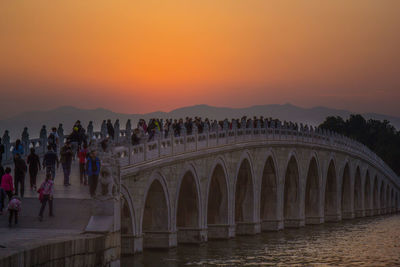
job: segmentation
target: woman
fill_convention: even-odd
[[[30,182],[31,191],[32,190],[36,190],[36,180],[38,172],[41,168],[40,160],[38,155],[36,154],[35,153],[35,149],[31,147],[30,152],[31,152],[27,159],[27,162],[29,166]]]
[[[46,203],[49,202],[49,216],[52,217],[54,216],[53,211],[53,197],[54,185],[51,174],[49,173],[48,173],[45,180],[41,185],[38,191],[38,193],[42,195],[40,212],[39,213],[39,221],[43,221],[43,213],[46,206]]]
[[[10,201],[13,195],[14,186],[13,183],[13,179],[10,173],[11,173],[11,168],[9,167],[8,166],[5,170],[5,174],[3,176],[1,180],[1,186],[7,195],[8,196],[8,200]]]

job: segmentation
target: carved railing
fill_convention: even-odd
[[[254,128],[253,123],[244,121],[238,124],[234,122],[230,128],[226,120],[222,126],[216,123],[210,126],[206,125],[202,132],[198,133],[195,124],[191,134],[187,134],[183,125],[179,136],[175,136],[171,128],[166,135],[164,132],[157,132],[151,141],[147,135],[142,137],[139,144],[132,146],[131,141],[132,131],[129,119],[125,130],[119,129],[119,122],[114,123],[114,140],[110,143],[114,147],[118,147],[118,155],[121,166],[134,165],[162,158],[213,148],[236,144],[265,141],[271,143],[295,143],[315,145],[350,153],[365,160],[378,168],[400,188],[400,179],[386,163],[372,151],[364,145],[352,139],[328,130],[299,125],[292,123],[284,123],[265,120],[262,128],[260,120]],[[44,125],[40,132],[40,138],[29,139],[28,129],[24,129],[21,140],[26,156],[30,148],[34,147],[38,155],[42,157],[47,150],[47,132]],[[104,138],[108,137],[107,128],[104,120],[100,131],[93,131],[93,125],[91,121],[86,132],[89,140],[97,146]],[[12,151],[15,146],[15,142],[11,142],[6,130],[2,140],[6,150],[3,156],[3,165],[12,164]],[[61,123],[57,131],[60,139],[60,147],[67,140]]]

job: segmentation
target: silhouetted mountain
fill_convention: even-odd
[[[211,119],[238,118],[245,116],[260,116],[276,118],[283,120],[305,123],[315,125],[322,123],[327,116],[340,116],[346,119],[352,112],[323,107],[303,108],[288,104],[281,105],[275,104],[269,105],[261,105],[244,108],[215,107],[206,105],[201,105],[179,108],[167,113],[159,111],[145,114],[126,114],[116,113],[106,109],[101,108],[90,110],[79,109],[71,106],[64,106],[52,110],[42,111],[35,111],[25,112],[16,116],[0,121],[0,134],[2,137],[4,130],[8,129],[12,140],[19,138],[24,127],[28,127],[31,138],[38,137],[42,125],[46,125],[48,130],[53,126],[57,126],[63,122],[65,134],[69,133],[74,122],[79,119],[86,128],[89,121],[93,120],[95,130],[99,130],[103,119],[120,120],[121,129],[125,128],[125,123],[130,118],[134,128],[139,118],[149,119],[153,117],[162,118],[176,118],[193,117],[198,116],[203,118],[207,117]],[[379,114],[371,113],[361,114],[367,119],[389,120],[398,130],[400,127],[400,118]]]

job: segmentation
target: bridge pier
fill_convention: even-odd
[[[313,225],[320,224],[324,223],[325,220],[324,217],[320,216],[315,216],[317,217],[306,217],[305,223],[308,224]]]
[[[263,220],[261,223],[261,230],[264,231],[276,231],[280,230],[284,228],[284,224],[283,220]]]
[[[141,236],[136,236],[128,234],[121,234],[121,254],[126,255],[132,255],[143,251],[143,237]]]
[[[355,213],[355,218],[359,218],[364,217],[366,216],[366,212],[363,210],[356,210]]]
[[[349,219],[354,219],[355,217],[355,212],[351,211],[344,211],[342,215],[342,219],[346,220]]]
[[[342,220],[342,217],[340,213],[336,213],[338,214],[326,214],[325,217],[325,222],[338,222]]]
[[[208,240],[207,233],[207,229],[194,228],[186,227],[179,227],[178,230],[177,235],[177,239],[178,243],[189,244],[198,244],[209,241]]]
[[[377,208],[373,210],[373,215],[376,216],[381,214],[381,209],[379,208]]]
[[[261,224],[257,222],[237,222],[236,225],[236,235],[253,235],[257,234],[261,232]]]
[[[286,219],[284,222],[284,227],[287,228],[295,228],[304,227],[305,225],[305,219],[303,218],[299,219]]]
[[[161,231],[146,231],[143,236],[143,248],[148,249],[165,249],[172,248],[177,246],[177,233],[175,232]]]
[[[365,212],[365,216],[369,217],[374,215],[374,210],[372,209],[366,209]]]
[[[216,224],[211,224],[213,225],[208,225],[208,238],[209,240],[216,239],[229,239],[235,237],[235,227],[234,225]]]

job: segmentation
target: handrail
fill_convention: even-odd
[[[331,131],[306,126],[296,127],[294,123],[289,123],[281,124],[279,121],[276,125],[268,126],[268,122],[264,123],[265,127],[261,127],[259,122],[255,128],[251,122],[250,127],[246,128],[245,127],[239,128],[235,123],[230,130],[225,122],[222,128],[220,124],[212,125],[211,129],[205,128],[200,134],[194,126],[191,134],[186,134],[186,128],[182,127],[181,136],[174,136],[171,129],[166,137],[164,133],[157,132],[153,140],[148,142],[146,135],[143,142],[135,146],[131,146],[131,141],[132,131],[130,121],[128,121],[125,130],[119,128],[119,122],[114,124],[115,130],[114,140],[112,142],[113,146],[118,147],[121,152],[120,161],[121,165],[134,165],[146,161],[158,159],[163,157],[202,150],[206,148],[211,148],[223,145],[234,144],[250,141],[290,141],[308,143],[327,146],[353,154],[365,159],[375,165],[400,188],[400,179],[388,165],[378,156],[366,146],[354,140]],[[29,135],[26,128],[22,134],[21,143],[24,148],[25,154],[28,154],[31,147],[35,148],[38,155],[41,157],[47,152],[47,132],[44,125],[40,133],[40,138],[29,139]],[[3,165],[12,164],[12,151],[15,145],[15,141],[11,142],[6,130],[2,140],[5,147],[5,152],[3,156]],[[87,134],[89,139],[98,146],[101,141],[108,136],[106,127],[102,126],[101,131],[93,131],[92,123],[89,123]],[[60,125],[57,132],[60,138],[60,147],[66,142],[66,137],[63,133],[62,125]]]

